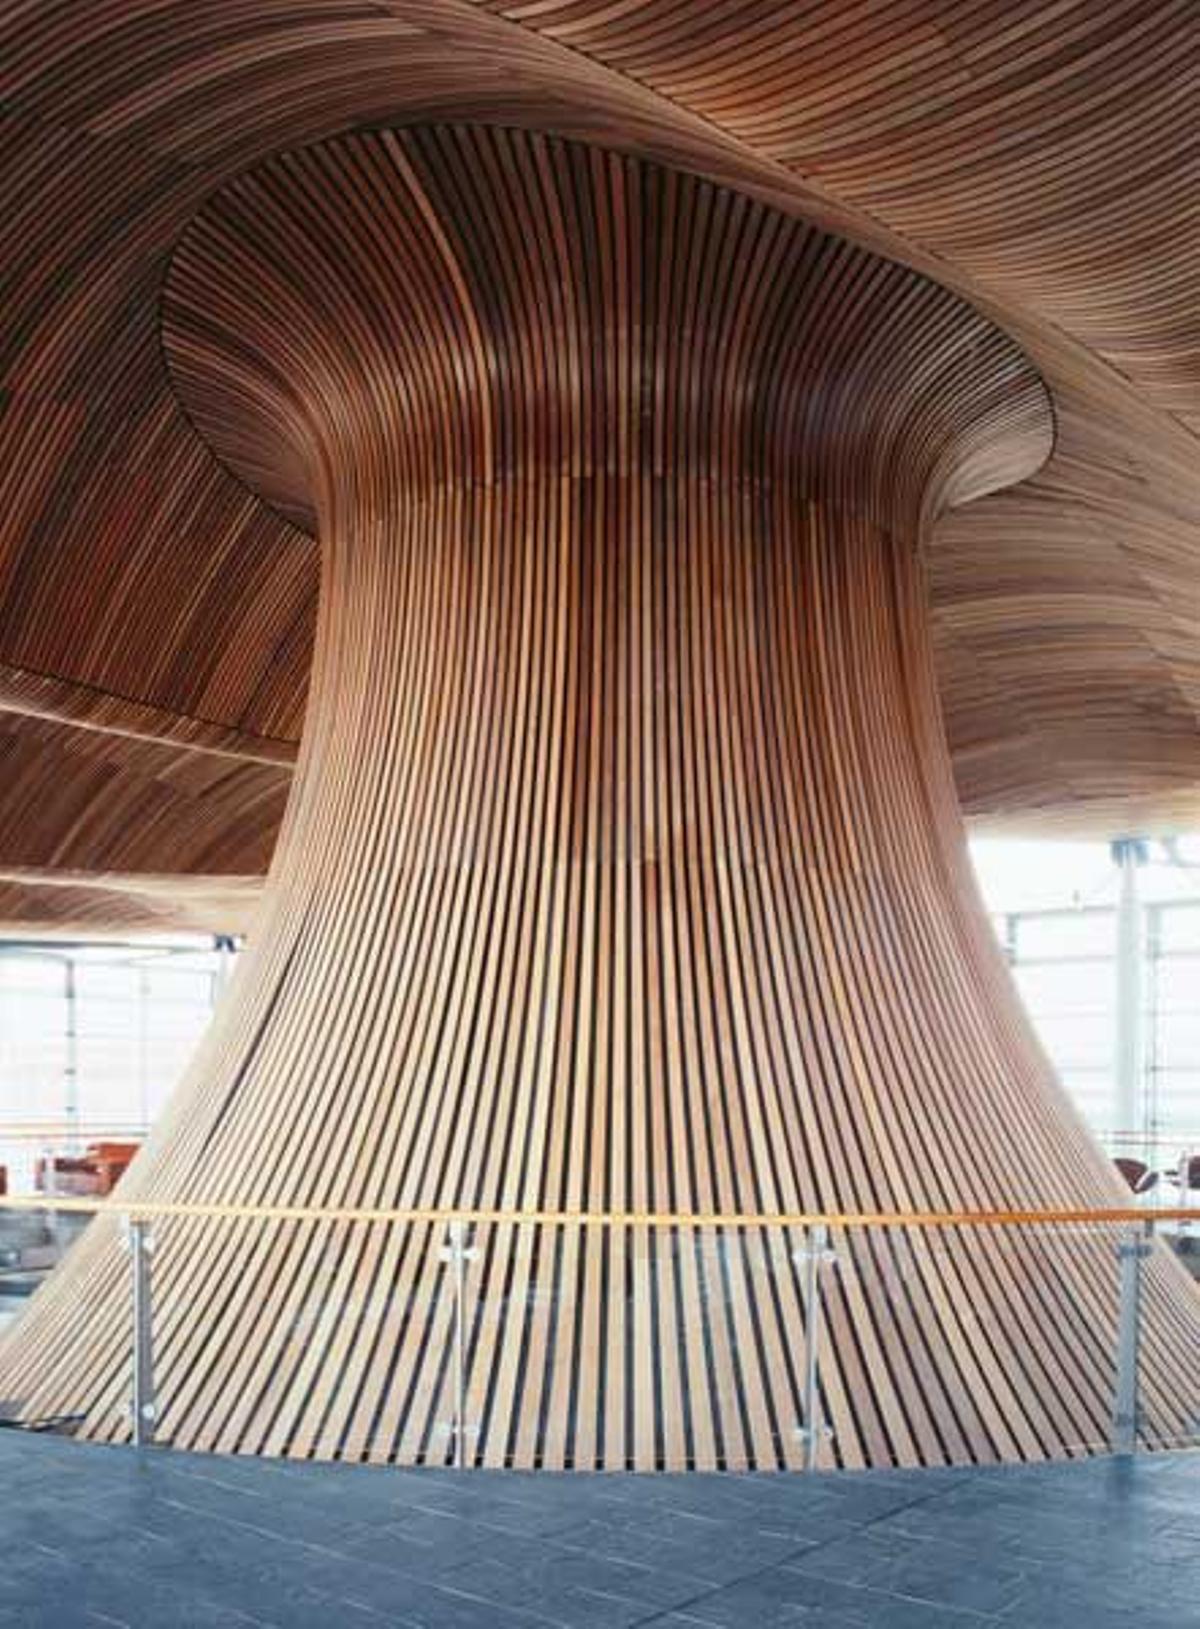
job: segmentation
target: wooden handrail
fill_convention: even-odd
[[[0,1197],[0,1209],[92,1214],[109,1212],[126,1217],[205,1217],[210,1219],[369,1223],[496,1224],[630,1228],[806,1228],[820,1226],[843,1230],[861,1227],[929,1229],[1053,1225],[1118,1224],[1200,1220],[1200,1209],[1111,1207],[1032,1210],[843,1213],[837,1212],[726,1213],[506,1210],[441,1207],[389,1208],[228,1204],[25,1195]]]

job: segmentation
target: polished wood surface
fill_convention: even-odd
[[[1119,1205],[1123,1192],[1035,1048],[972,889],[933,675],[921,543],[950,507],[988,505],[1043,466],[1052,442],[1051,399],[1014,340],[944,287],[740,192],[603,146],[490,125],[441,123],[332,138],[264,161],[209,199],[177,246],[160,300],[169,386],[230,483],[318,534],[323,564],[320,619],[304,743],[256,939],[219,1021],[122,1189],[123,1198],[178,1204],[603,1212],[992,1211]],[[590,1468],[797,1466],[807,1308],[795,1229],[568,1226],[549,1220],[475,1226],[466,1393],[477,1463]],[[436,1222],[256,1220],[235,1214],[164,1220],[155,1257],[162,1440],[197,1449],[414,1462],[448,1459],[453,1299]],[[836,1464],[940,1463],[1071,1455],[1105,1444],[1112,1399],[1116,1285],[1111,1233],[856,1231],[828,1288],[824,1383]],[[0,1393],[28,1419],[81,1414],[88,1435],[125,1437],[127,1266],[110,1220],[97,1222],[0,1351]],[[1195,1414],[1200,1302],[1165,1251],[1150,1264],[1145,1369],[1147,1440],[1177,1442]],[[192,751],[192,773],[274,774],[276,767]]]
[[[1187,0],[1094,0],[1062,6],[1027,0],[882,6],[875,0],[609,4],[607,0],[484,0],[487,9],[692,111],[817,194],[895,236],[889,247],[969,295],[1023,342],[1052,387],[1059,431],[1054,459],[1021,488],[944,521],[930,539],[930,580],[940,684],[963,808],[993,828],[1100,835],[1196,824],[1199,595],[1193,550],[1200,531],[1200,347],[1195,313],[1200,302],[1200,143],[1195,116],[1196,11]]]
[[[187,727],[295,743],[301,732],[317,593],[318,555],[300,509],[283,519],[216,463],[173,397],[161,352],[158,297],[172,249],[214,190],[271,154],[363,124],[486,119],[604,142],[719,180],[935,278],[1016,337],[1050,388],[1057,430],[1053,457],[1017,486],[943,514],[924,541],[940,694],[964,810],[984,822],[1100,833],[1185,826],[1197,819],[1200,480],[1196,313],[1194,10],[1183,0],[1112,0],[1062,6],[1031,0],[804,3],[799,0],[555,0],[477,5],[457,0],[13,0],[0,10],[0,258],[5,280],[0,377],[0,664],[159,717],[168,746]],[[200,842],[195,798],[178,798],[182,840],[168,863],[170,813],[148,823],[144,755],[115,735],[101,774],[67,719],[52,749],[7,709],[5,749],[22,761],[0,784],[0,867],[64,865],[79,873],[251,875],[264,867],[284,799],[251,774],[210,801]],[[25,809],[64,793],[81,813],[76,836],[31,853]],[[125,828],[116,858],[108,829]]]
[[[0,872],[0,933],[6,937],[54,939],[73,934],[103,938],[121,934],[193,932],[215,935],[249,933],[256,921],[262,893],[262,877],[206,873],[101,872],[50,867],[8,867]]]

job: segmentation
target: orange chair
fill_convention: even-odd
[[[137,1152],[139,1144],[132,1142],[103,1141],[89,1145],[81,1156],[53,1156],[53,1190],[56,1194],[77,1197],[104,1197],[110,1194]],[[50,1161],[44,1158],[37,1161],[35,1167],[35,1185],[38,1191],[47,1193]]]
[[[99,1192],[97,1175],[91,1163],[84,1157],[58,1155],[39,1159],[35,1163],[35,1187],[40,1192],[72,1197],[91,1197]]]
[[[85,1152],[85,1159],[95,1171],[99,1186],[96,1191],[104,1196],[111,1193],[138,1151],[138,1144],[134,1142],[103,1141],[89,1145]]]

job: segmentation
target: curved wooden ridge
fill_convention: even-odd
[[[969,884],[930,657],[918,543],[941,511],[1025,477],[1045,458],[1050,423],[1043,384],[1011,340],[941,287],[730,189],[593,145],[492,127],[446,124],[347,136],[272,158],[210,199],[177,250],[162,297],[165,350],[178,398],[235,479],[320,535],[321,612],[304,746],[255,946],[197,1063],[121,1189],[124,1200],[187,1205],[686,1214],[1112,1208],[1122,1192],[1033,1045]],[[797,1230],[556,1224],[480,1221],[469,1279],[467,1393],[477,1463],[618,1468],[799,1465],[806,1309]],[[160,1436],[184,1447],[423,1463],[451,1454],[453,1295],[438,1224],[201,1217],[165,1220],[155,1257]],[[855,1233],[829,1286],[822,1375],[838,1464],[936,1463],[1070,1454],[1105,1442],[1112,1399],[1115,1302],[1111,1236]],[[0,1394],[26,1418],[79,1414],[89,1435],[122,1438],[128,1370],[126,1264],[108,1219],[96,1223],[0,1352]],[[1148,1441],[1177,1442],[1192,1426],[1200,1304],[1165,1252],[1151,1263],[1145,1375]]]

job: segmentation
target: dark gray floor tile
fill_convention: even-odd
[[[789,1564],[792,1569],[835,1581],[869,1587],[890,1594],[992,1615],[1005,1610],[1041,1570],[1039,1563],[1023,1563],[1006,1552],[943,1542],[926,1537],[916,1538],[891,1530],[871,1529],[802,1556]]]
[[[700,1624],[729,1629],[810,1629],[815,1618],[846,1625],[846,1629],[954,1629],[986,1629],[997,1622],[973,1612],[924,1601],[903,1598],[889,1593],[779,1569],[744,1580],[705,1596],[680,1610]]]
[[[165,1629],[635,1629],[1032,1629],[1061,1624],[1072,1629],[1177,1629],[1200,1592],[1200,1455],[1031,1467],[817,1476],[621,1476],[415,1471],[122,1451],[0,1431],[0,1629]]]

